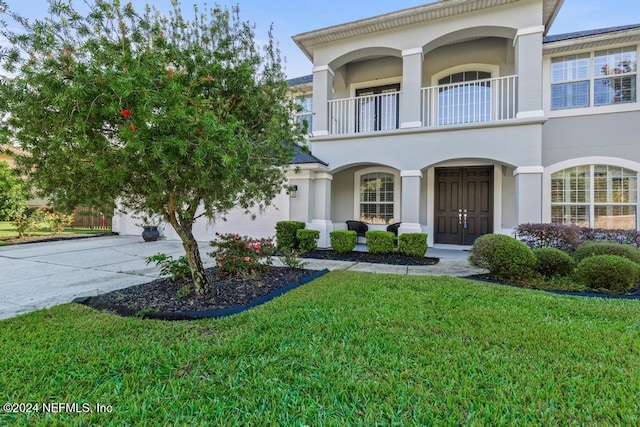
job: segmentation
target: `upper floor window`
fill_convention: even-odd
[[[491,120],[491,73],[482,71],[465,71],[449,75],[438,80],[439,87],[438,100],[438,125],[448,125],[466,123],[484,122]]]
[[[631,46],[586,53],[563,56],[552,59],[551,70],[551,106],[553,110],[636,102],[637,47]]]
[[[356,89],[356,132],[369,132],[398,129],[399,117],[400,84],[389,85],[370,88]]]
[[[310,96],[305,96],[303,97],[297,98],[296,102],[302,107],[302,111],[296,114],[295,121],[298,123],[303,124],[306,120],[307,127],[307,131],[309,134],[312,133],[313,127],[313,98]]]

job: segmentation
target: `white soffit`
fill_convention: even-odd
[[[315,46],[340,40],[411,25],[494,7],[515,3],[522,0],[440,0],[440,1],[376,16],[303,33],[293,36],[295,42],[310,60],[313,60],[313,52]],[[555,18],[564,0],[543,0],[543,23],[548,30]]]

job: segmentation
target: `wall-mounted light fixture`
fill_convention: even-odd
[[[296,185],[289,185],[287,189],[287,194],[290,195],[291,198],[296,198],[297,196],[298,186]]]

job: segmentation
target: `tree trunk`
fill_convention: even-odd
[[[183,239],[183,244],[188,262],[190,267],[196,295],[206,295],[209,291],[209,285],[206,278],[197,242],[190,232],[188,241]]]
[[[170,221],[172,225],[181,239],[190,268],[196,294],[199,295],[206,295],[209,291],[209,285],[206,278],[197,242],[192,233],[192,230],[182,226],[176,221]]]

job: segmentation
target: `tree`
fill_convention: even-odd
[[[183,243],[197,294],[210,291],[192,229],[195,220],[202,216],[215,220],[237,205],[245,210],[264,207],[280,192],[284,181],[283,166],[291,161],[294,143],[303,142],[304,129],[291,123],[291,116],[299,109],[289,97],[280,58],[270,30],[264,48],[257,48],[253,26],[240,20],[238,7],[195,9],[190,21],[184,18],[177,0],[169,17],[147,6],[144,13],[138,13],[130,3],[123,5],[117,0],[95,0],[84,15],[73,8],[71,0],[49,2],[49,18],[32,23],[12,12],[0,1],[3,14],[22,24],[19,34],[5,25],[3,34],[13,45],[0,56],[5,70],[17,74],[0,85],[0,110],[4,115],[4,135],[14,137],[31,156],[19,159],[23,169],[44,193],[55,194],[57,206],[98,205],[117,199],[128,212],[159,215],[173,226]]]
[[[19,217],[24,211],[27,206],[28,191],[26,186],[19,175],[5,162],[0,161],[0,220],[5,221],[12,221]]]

